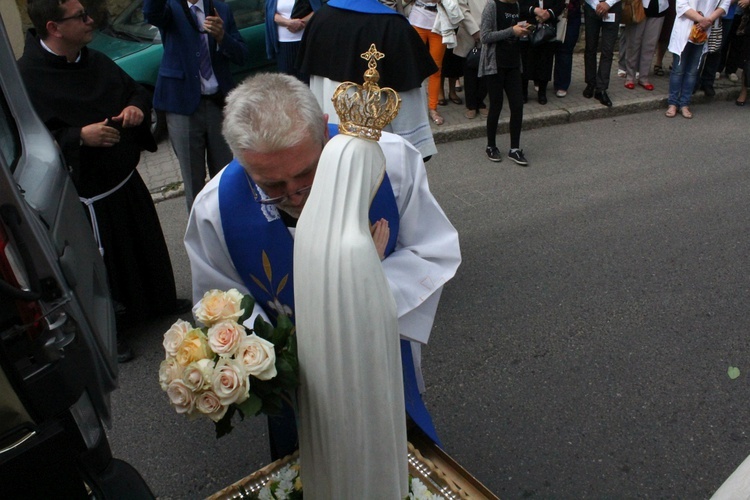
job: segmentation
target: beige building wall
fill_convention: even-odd
[[[14,52],[17,59],[21,55],[24,43],[21,19],[18,8],[15,3],[16,2],[0,2],[0,17],[2,17],[3,22]]]

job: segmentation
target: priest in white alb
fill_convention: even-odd
[[[308,198],[324,146],[338,130],[328,128],[327,119],[307,86],[289,75],[261,74],[243,81],[227,98],[223,132],[236,158],[200,192],[193,205],[185,238],[185,244],[191,265],[194,301],[198,301],[207,290],[236,288],[255,297],[256,312],[273,321],[280,312],[296,321],[293,261],[296,225]],[[421,429],[437,443],[438,437],[421,398],[420,346],[428,341],[443,285],[453,277],[461,260],[457,234],[430,191],[420,152],[398,135],[383,133],[377,144],[385,159],[385,174],[375,193],[369,212],[370,223],[387,220],[390,235],[384,245],[382,268],[395,304],[403,370],[404,402],[408,414]],[[294,415],[288,412],[285,417],[268,419],[272,459],[292,453],[298,446]]]

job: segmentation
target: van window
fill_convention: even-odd
[[[6,164],[10,166],[11,172],[13,172],[20,156],[21,152],[21,146],[20,139],[17,127],[4,96],[0,96],[0,109],[1,113],[0,120],[0,154],[2,154]]]

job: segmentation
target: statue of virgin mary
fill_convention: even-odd
[[[385,173],[385,158],[377,141],[380,132],[372,128],[377,122],[380,89],[366,84],[348,95],[345,107],[352,110],[352,116],[341,118],[340,132],[327,143],[320,158],[313,187],[297,225],[294,252],[296,325],[300,368],[299,415],[300,464],[305,497],[313,499],[346,499],[357,498],[402,499],[408,495],[408,473],[405,410],[396,306],[371,235],[368,210]],[[398,97],[391,111],[395,117],[398,107]]]

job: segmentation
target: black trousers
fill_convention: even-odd
[[[615,14],[615,22],[606,22],[596,14],[596,11],[587,4],[584,4],[585,42],[584,62],[585,72],[585,81],[587,85],[593,85],[597,91],[607,90],[610,82],[610,75],[614,50],[617,40],[621,8],[621,3],[617,3],[609,12]],[[601,48],[601,54],[597,67],[597,54]],[[601,34],[601,47],[599,43]]]
[[[521,70],[519,66],[515,68],[498,68],[498,74],[485,76],[489,97],[489,110],[487,120],[487,145],[495,148],[498,122],[503,105],[503,90],[507,96],[510,110],[510,120],[509,124],[510,134],[510,145],[511,149],[520,147],[520,138],[523,116],[523,101],[521,81]]]

